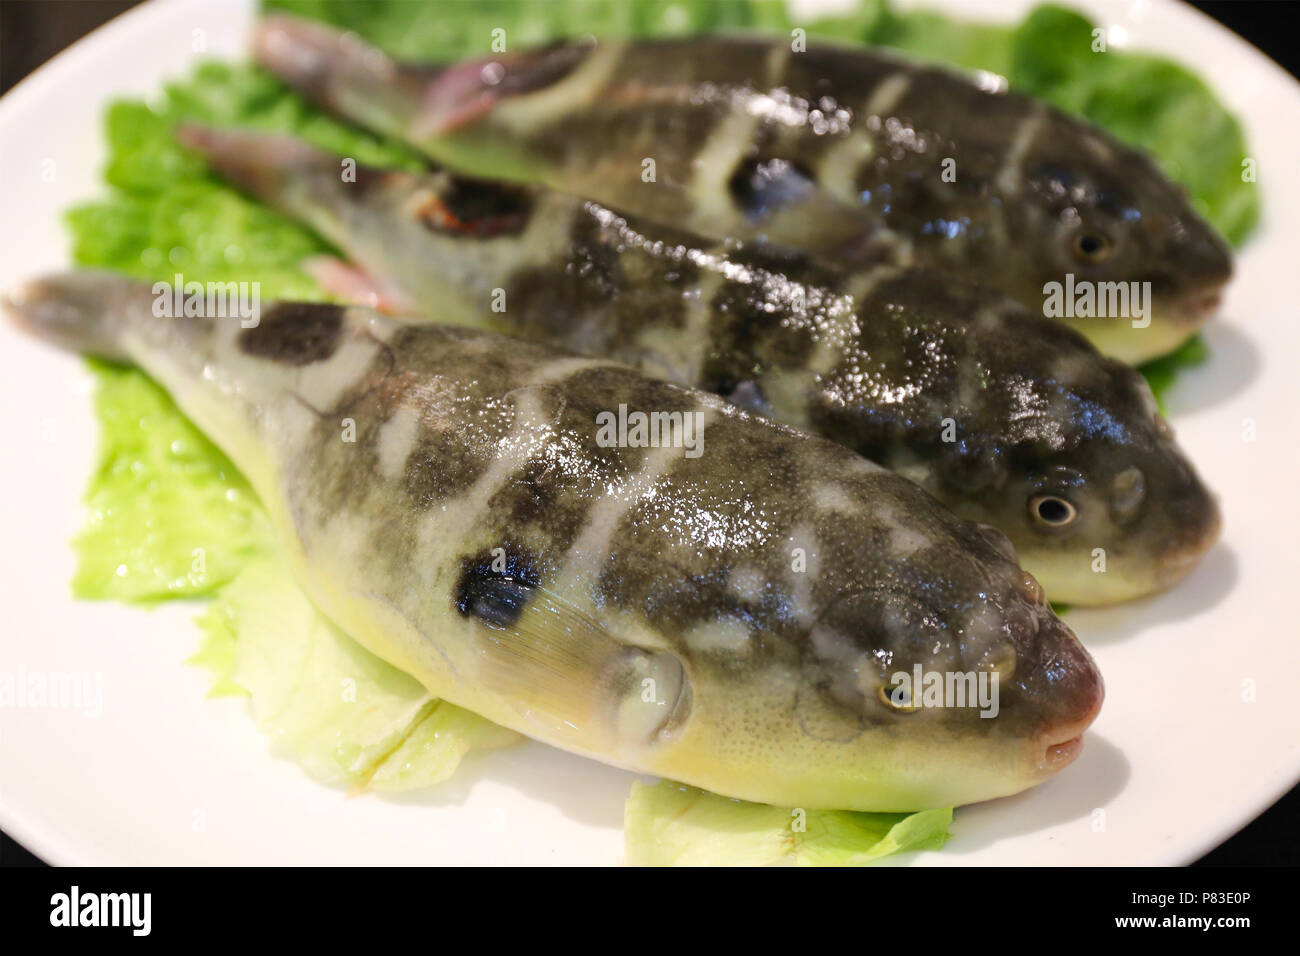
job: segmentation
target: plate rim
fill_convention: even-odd
[[[119,38],[133,31],[138,23],[161,15],[164,10],[193,4],[196,0],[148,0],[118,14],[56,54],[17,83],[0,98],[0,125],[6,122],[8,115],[44,98],[72,64],[118,42]],[[1249,815],[1202,830],[1201,835],[1186,842],[1170,857],[1186,864],[1200,858],[1260,817],[1300,782],[1300,760],[1276,767],[1277,780],[1270,786],[1261,785],[1254,799],[1243,801],[1238,807],[1249,807]],[[88,855],[67,842],[61,831],[31,821],[5,803],[0,803],[0,825],[9,836],[44,860],[55,865],[84,864]],[[1300,96],[1300,82],[1280,64],[1237,33],[1195,7],[1173,0],[1146,0],[1152,4],[1195,22],[1198,30],[1211,31],[1230,42],[1236,54],[1266,65],[1271,81],[1289,87],[1293,95]],[[1065,0],[1069,5],[1095,16],[1096,5],[1112,5],[1119,0]],[[957,0],[930,0],[922,3],[906,0],[898,6],[929,6],[952,11]],[[248,7],[249,0],[223,0],[222,5],[234,10]],[[1215,88],[1211,77],[1199,74],[1209,87]],[[1247,245],[1258,240],[1253,235]]]

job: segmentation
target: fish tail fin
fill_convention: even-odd
[[[285,14],[272,14],[262,18],[255,24],[252,37],[252,50],[255,61],[302,94],[328,109],[349,115],[363,104],[367,107],[370,122],[385,125],[383,121],[418,106],[418,102],[404,84],[395,80],[402,72],[402,67],[354,34],[341,31],[325,24]]]
[[[130,279],[109,273],[88,271],[53,274],[26,281],[0,294],[0,308],[16,326],[25,332],[62,348],[116,361],[130,361],[121,343],[120,330],[127,303],[138,298],[147,287]]]
[[[199,154],[213,171],[232,184],[257,198],[275,204],[283,201],[284,188],[292,178],[310,168],[338,170],[339,159],[292,136],[220,128],[194,123],[181,123],[176,130],[176,138],[185,147]]]
[[[256,61],[299,90],[321,93],[337,78],[357,72],[365,73],[367,46],[357,38],[323,23],[287,14],[274,13],[263,17],[255,24],[252,36],[252,52]],[[376,58],[375,65],[382,66]]]

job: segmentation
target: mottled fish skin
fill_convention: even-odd
[[[880,260],[938,266],[978,278],[1043,315],[1049,283],[1150,282],[1146,317],[1064,318],[1106,353],[1133,363],[1165,353],[1184,341],[1213,311],[1232,268],[1229,248],[1148,157],[1084,122],[1017,93],[985,91],[960,74],[866,49],[814,44],[793,53],[789,39],[717,36],[557,45],[439,68],[396,64],[355,38],[308,21],[275,15],[264,20],[254,35],[255,57],[303,93],[353,121],[406,140],[436,160],[479,176],[540,183],[714,237],[763,238],[808,251],[835,264]]]
[[[956,518],[917,486],[833,443],[749,415],[712,395],[655,381],[622,366],[464,328],[405,324],[359,307],[293,303],[268,304],[254,329],[213,318],[155,319],[149,288],[106,274],[72,273],[25,284],[4,303],[19,326],[61,345],[135,361],[167,388],[183,409],[247,474],[272,514],[307,594],[350,635],[448,700],[544,741],[623,767],[670,777],[727,795],[782,805],[900,811],[983,800],[1029,787],[1073,759],[1102,699],[1095,664],[990,528]],[[882,681],[917,665],[933,672],[998,673],[999,714],[982,718],[974,707],[898,708],[882,695]],[[595,416],[619,407],[703,416],[703,455],[688,457],[681,448],[600,447]]]
[[[423,175],[355,167],[345,178],[343,160],[288,137],[187,126],[179,134],[221,173],[261,199],[314,227],[398,299],[398,308],[632,364],[646,374],[716,393],[775,420],[820,434],[910,477],[963,517],[993,524],[1010,537],[1024,566],[1039,579],[1052,599],[1077,604],[1107,604],[1161,590],[1181,579],[1216,540],[1220,524],[1218,506],[1172,438],[1141,374],[1103,356],[1078,334],[1026,312],[1012,301],[953,276],[918,267],[873,266],[851,271],[825,269],[801,254],[713,241],[545,189],[470,180],[443,172]]]

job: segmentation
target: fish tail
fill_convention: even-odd
[[[176,130],[176,138],[182,145],[199,154],[215,173],[251,195],[275,205],[283,202],[285,189],[295,175],[299,175],[309,169],[335,171],[339,169],[339,160],[303,141],[287,135],[248,132],[241,130],[225,129],[193,123],[181,123]]]
[[[62,348],[115,361],[129,361],[121,340],[123,306],[139,293],[140,284],[117,275],[94,271],[54,274],[25,281],[0,295],[0,308],[20,330]]]
[[[231,347],[235,331],[256,329],[262,313],[258,283],[200,283],[175,276],[173,282],[144,282],[111,272],[79,270],[46,275],[25,281],[0,295],[0,307],[19,330],[61,348],[118,362],[138,364],[157,378],[166,370],[175,370],[180,377],[199,378],[205,365]]]
[[[363,55],[364,49],[359,45],[351,48],[345,41],[345,34],[321,24],[289,15],[272,15],[264,18],[255,25],[252,37],[252,49],[255,60],[296,88],[322,93],[348,76],[357,79],[373,74]]]
[[[234,461],[263,497],[274,494],[275,463],[268,435],[283,437],[284,419],[278,416],[281,409],[307,410],[311,404],[325,412],[333,378],[324,372],[299,400],[289,401],[305,367],[322,362],[343,350],[383,353],[383,343],[363,335],[354,335],[342,306],[327,303],[269,302],[263,310],[258,282],[186,282],[178,274],[173,282],[143,282],[106,272],[74,271],[31,279],[0,296],[0,307],[20,330],[65,349],[138,366],[166,390],[183,412]]]
[[[589,48],[573,43],[556,49],[482,57],[452,64],[399,62],[357,36],[320,23],[276,13],[261,19],[254,27],[252,45],[254,60],[315,104],[370,129],[407,141],[437,160],[441,136],[476,123],[491,112],[502,97],[500,71],[510,69],[509,92],[518,94],[554,84],[586,56]]]
[[[263,18],[255,25],[252,38],[252,50],[255,61],[308,98],[327,108],[347,116],[362,110],[368,115],[367,125],[396,133],[395,125],[418,109],[419,103],[414,88],[404,81],[404,69],[376,48],[368,45],[354,34],[341,32],[324,24],[284,14],[275,14]]]

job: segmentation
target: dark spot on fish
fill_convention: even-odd
[[[262,314],[258,326],[243,330],[239,337],[239,347],[245,354],[295,366],[307,365],[329,358],[339,346],[343,326],[344,306],[322,303],[279,302]]]
[[[511,324],[502,331],[577,349],[591,348],[593,343],[582,336],[585,323],[575,320],[579,317],[598,315],[613,303],[625,302],[629,306],[606,318],[601,329],[612,340],[631,336],[651,317],[657,324],[668,321],[664,311],[674,305],[681,312],[681,302],[666,302],[658,309],[663,283],[632,287],[624,274],[618,246],[602,233],[599,222],[583,210],[570,226],[568,247],[562,251],[562,258],[524,269],[511,276],[508,297],[511,307],[502,320]],[[638,294],[622,298],[622,293],[630,290]]]
[[[343,180],[349,188],[344,191],[344,195],[354,200],[359,201],[366,198],[369,193],[378,189],[398,175],[390,171],[367,166],[357,165],[354,171],[355,178],[351,181]]]
[[[803,369],[818,342],[812,331],[815,326],[807,317],[821,307],[815,302],[800,312],[789,299],[790,278],[809,271],[792,268],[788,273],[769,272],[765,265],[754,264],[751,281],[724,283],[710,299],[711,324],[708,332],[709,350],[695,386],[720,394],[750,410],[761,410],[745,400],[751,398],[766,399],[760,391],[757,397],[748,389],[733,399],[730,394],[748,380],[758,384],[772,369]]]
[[[501,516],[501,526],[528,533],[530,542],[545,542],[547,550],[558,552],[568,548],[585,526],[590,516],[590,505],[584,496],[572,495],[572,486],[567,484],[563,470],[548,458],[537,457],[529,460],[520,473],[512,477],[489,501],[488,513]],[[608,464],[593,460],[595,467],[607,468]],[[595,449],[607,455],[609,450]]]
[[[1030,170],[1028,178],[1034,189],[1058,207],[1075,206],[1097,208],[1117,217],[1122,215],[1127,202],[1117,185],[1092,178],[1086,178],[1068,166],[1054,161],[1043,161]]]
[[[814,180],[810,173],[793,162],[778,158],[763,159],[747,159],[738,166],[728,183],[728,189],[733,199],[751,222],[760,220],[780,209],[805,199],[814,190]]]
[[[539,583],[531,556],[517,548],[504,547],[463,561],[461,574],[454,592],[454,605],[462,616],[477,618],[492,627],[500,629],[509,627],[516,623]]]
[[[527,225],[533,211],[534,197],[530,190],[511,185],[451,176],[436,195],[431,194],[416,213],[417,220],[431,231],[474,239],[481,239],[520,234]]]
[[[1004,450],[991,441],[978,441],[963,434],[963,428],[958,424],[958,441],[945,443],[950,453],[941,459],[938,470],[946,484],[951,487],[970,494],[989,491],[998,487],[1005,480],[1007,472],[1003,462]]]

